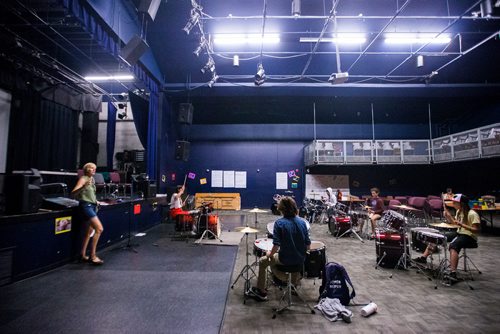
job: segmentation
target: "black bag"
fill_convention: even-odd
[[[342,265],[335,262],[328,262],[325,266],[322,276],[322,283],[319,289],[320,296],[319,299],[321,299],[326,297],[331,298],[336,298],[340,300],[341,304],[345,306],[349,304],[350,300],[355,297],[355,290],[347,273],[345,269]],[[353,292],[349,293],[349,289],[347,282],[350,286]]]

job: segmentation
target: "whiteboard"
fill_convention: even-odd
[[[305,177],[305,197],[312,199],[320,199],[321,197],[326,195],[326,188],[331,187],[335,193],[339,188],[344,196],[350,195],[349,182],[349,175],[328,175],[306,174]]]

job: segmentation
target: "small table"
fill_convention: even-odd
[[[480,208],[472,208],[472,210],[477,211],[480,216],[480,217],[485,219],[485,220],[491,224],[491,227],[493,227],[493,215],[500,211],[500,205],[496,204],[494,208],[484,208],[486,209]],[[489,213],[489,220],[485,214],[484,213]]]

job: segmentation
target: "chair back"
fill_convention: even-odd
[[[400,201],[395,199],[391,199],[390,201],[389,199],[388,209],[393,210],[398,210],[398,208],[394,206],[397,205],[401,205],[401,202]]]
[[[104,185],[105,183],[105,181],[103,175],[100,173],[95,173],[94,176],[94,180],[96,185]]]
[[[425,197],[411,197],[409,198],[408,199],[408,205],[418,209],[423,209],[426,199]]]
[[[111,182],[117,184],[121,183],[120,177],[119,173],[115,172],[110,172],[110,178]]]
[[[408,204],[408,198],[405,196],[395,196],[394,199],[399,201],[400,203],[405,205]]]

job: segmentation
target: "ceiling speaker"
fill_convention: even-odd
[[[156,15],[158,10],[161,3],[161,0],[141,0],[138,7],[138,11],[141,13],[148,13],[148,14],[153,21],[154,21]]]
[[[192,124],[194,107],[191,103],[181,103],[179,104],[178,117],[178,122],[184,124]]]
[[[175,159],[178,160],[182,160],[186,162],[188,161],[190,153],[190,142],[186,141],[176,141],[175,152]]]
[[[138,35],[134,35],[130,41],[122,48],[120,54],[120,58],[130,65],[137,63],[140,58],[149,48],[148,44]]]

